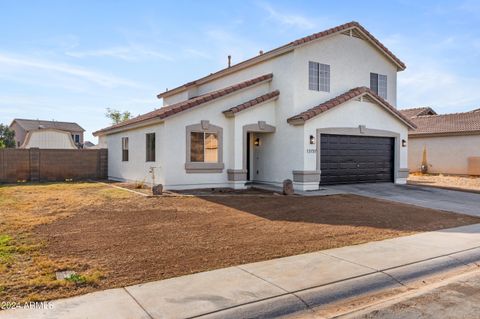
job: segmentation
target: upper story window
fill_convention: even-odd
[[[128,161],[129,159],[129,138],[127,137],[123,137],[122,140],[122,161]]]
[[[388,76],[375,73],[370,73],[370,87],[372,91],[373,91],[381,97],[385,99],[387,99],[387,77]]]
[[[146,136],[146,161],[149,162],[155,162],[155,133],[147,133]]]
[[[80,135],[78,134],[72,134],[72,138],[74,141],[74,143],[79,144],[80,142]]]
[[[317,91],[330,92],[330,65],[309,61],[309,89]]]

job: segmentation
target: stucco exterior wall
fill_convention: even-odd
[[[468,135],[466,136],[441,136],[437,137],[413,138],[409,138],[409,149],[408,166],[411,172],[416,172],[420,171],[424,146],[427,150],[427,159],[429,172],[433,173],[456,174],[468,174],[468,157],[476,157],[480,156],[480,135]]]
[[[39,130],[29,132],[26,139],[21,147],[24,148],[29,148],[52,149],[77,149],[73,142],[69,133],[67,132],[51,130]]]
[[[206,105],[197,107],[189,111],[173,116],[165,121],[165,141],[176,141],[166,143],[167,147],[165,159],[165,164],[168,169],[165,173],[166,187],[171,188],[214,187],[229,187],[227,169],[242,169],[242,144],[241,131],[243,125],[265,121],[271,125],[275,125],[274,112],[277,106],[271,105],[262,105],[256,106],[249,110],[244,111],[234,118],[226,118],[222,111],[246,101],[253,97],[261,95],[271,90],[271,83],[265,83],[236,94],[232,95]],[[223,156],[224,170],[220,173],[187,173],[185,169],[186,155],[186,126],[198,124],[203,120],[208,120],[211,124],[223,128]],[[250,116],[248,112],[254,112],[255,116]]]
[[[341,94],[353,88],[363,86],[370,87],[370,72],[387,75],[387,100],[391,105],[396,106],[397,68],[381,53],[368,42],[359,38],[342,35],[336,35],[309,44],[296,49],[294,53],[295,57],[294,59],[295,81],[293,81],[295,93],[295,103],[294,108],[296,113],[316,105],[321,101],[325,101]],[[311,61],[330,65],[330,92],[321,92],[308,89],[308,61]]]
[[[116,180],[136,182],[144,182],[148,184],[165,184],[163,158],[165,154],[163,149],[165,136],[164,131],[164,125],[161,123],[158,124],[113,134],[107,136],[107,143],[109,152],[108,161],[108,175],[110,179]],[[155,150],[155,162],[146,162],[146,133],[156,133],[155,138],[156,145]],[[129,137],[129,161],[122,161],[122,137]]]

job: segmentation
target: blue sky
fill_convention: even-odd
[[[128,110],[137,115],[162,106],[156,94],[225,67],[227,54],[231,54],[235,63],[303,36],[353,20],[358,21],[407,64],[407,70],[398,74],[398,106],[403,107],[428,105],[440,112],[460,112],[480,107],[480,1],[241,1],[46,1],[16,1],[0,0],[0,123],[9,124],[13,118],[35,118],[77,122],[87,130],[86,140],[95,140],[90,133],[110,124],[104,115],[106,107]]]

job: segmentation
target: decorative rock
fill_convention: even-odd
[[[163,193],[163,185],[161,184],[159,184],[152,187],[152,194],[155,195],[162,195]]]
[[[64,270],[66,271],[57,271],[56,274],[56,279],[59,280],[64,280],[70,278],[71,276],[76,274],[76,272],[74,271],[68,270]]]
[[[293,195],[294,193],[293,184],[292,180],[288,179],[287,179],[283,181],[283,194],[286,195]]]

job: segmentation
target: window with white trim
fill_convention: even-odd
[[[321,91],[326,92],[330,92],[330,65],[309,61],[309,90]]]
[[[73,134],[71,135],[72,137],[72,141],[73,139],[74,143],[79,144],[80,142],[80,135],[78,134]]]
[[[381,97],[385,99],[387,99],[387,77],[388,76],[375,73],[370,73],[370,89]]]
[[[146,136],[146,161],[149,162],[155,162],[155,133],[147,133]]]
[[[122,161],[128,161],[129,159],[129,138],[127,137],[123,137],[122,140]]]

